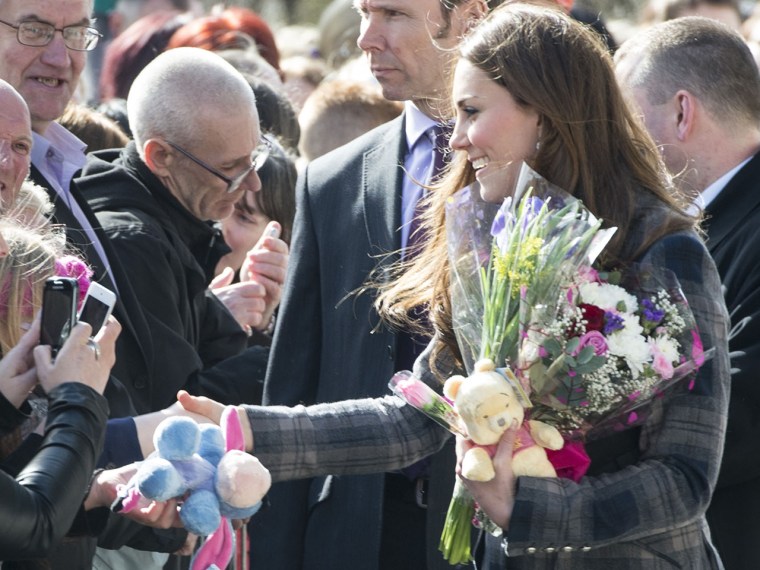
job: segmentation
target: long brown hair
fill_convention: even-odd
[[[608,226],[618,226],[618,231],[601,258],[602,265],[614,266],[635,260],[656,240],[669,233],[695,227],[696,219],[684,213],[685,200],[674,190],[655,144],[626,104],[616,82],[611,59],[605,47],[594,33],[557,10],[516,3],[499,7],[464,40],[460,50],[461,57],[485,72],[491,79],[508,90],[519,104],[538,112],[541,125],[538,150],[530,166],[547,179],[578,198]],[[428,195],[429,204],[423,224],[429,238],[424,250],[409,264],[396,266],[395,278],[380,289],[376,304],[379,313],[389,324],[405,328],[418,326],[409,315],[415,306],[427,306],[429,319],[441,340],[438,347],[449,346],[457,357],[459,353],[452,328],[444,207],[450,196],[474,180],[474,171],[465,156],[457,156],[446,177]],[[650,216],[659,212],[657,220],[645,235],[631,231],[644,216]]]

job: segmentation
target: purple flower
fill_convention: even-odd
[[[643,313],[645,320],[655,325],[659,324],[665,316],[665,312],[663,310],[659,310],[650,299],[643,299],[641,303],[643,307]]]
[[[615,313],[610,311],[605,311],[605,316],[604,320],[603,333],[607,336],[616,331],[624,329],[624,321],[622,317]]]
[[[513,216],[511,212],[511,197],[507,197],[504,201],[502,205],[499,209],[492,223],[491,229],[490,233],[494,238],[498,247],[501,252],[505,252],[509,245],[509,237],[510,231],[507,227],[508,215],[510,220],[511,220]]]
[[[527,221],[534,219],[538,214],[544,206],[544,201],[540,198],[534,195],[527,198],[525,206],[526,220]]]

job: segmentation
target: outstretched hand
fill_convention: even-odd
[[[456,473],[480,507],[496,525],[506,530],[508,528],[514,503],[514,498],[516,486],[516,478],[512,470],[512,460],[515,437],[519,428],[515,421],[512,426],[504,432],[498,444],[497,450],[492,460],[496,476],[492,480],[485,482],[472,481],[461,476],[462,462],[465,453],[475,445],[471,440],[458,436],[456,445],[457,459]]]
[[[113,504],[117,497],[118,488],[127,484],[137,471],[139,463],[134,463],[120,468],[102,471],[94,479],[84,505],[86,510],[99,507],[109,507]],[[145,504],[129,512],[121,515],[144,525],[159,528],[183,527],[182,523],[179,517],[178,503],[176,498],[161,502],[145,500]]]
[[[194,396],[183,390],[180,390],[177,395],[178,402],[185,411],[206,417],[216,424],[220,423],[225,406],[222,404],[204,396]],[[248,417],[244,409],[238,407],[238,412],[245,441],[245,450],[249,452],[253,451],[253,434]]]

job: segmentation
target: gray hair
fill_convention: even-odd
[[[219,56],[207,50],[189,47],[183,47],[170,50],[159,55],[142,70],[135,80],[129,92],[127,103],[128,118],[140,156],[144,158],[143,152],[145,143],[151,138],[159,137],[184,145],[203,136],[201,130],[201,121],[208,113],[221,111],[238,114],[242,117],[247,113],[258,118],[253,91],[241,74]]]
[[[686,90],[700,99],[708,112],[715,118],[732,125],[755,124],[760,120],[760,72],[748,47],[741,36],[723,23],[701,17],[684,17],[657,24],[625,41],[614,57],[617,63],[627,58],[641,58],[626,81],[632,87],[645,89],[648,101],[652,104],[663,104],[679,90]]]

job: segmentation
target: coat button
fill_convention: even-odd
[[[501,548],[503,552],[506,556],[509,556],[509,548],[508,541],[505,537],[501,542]]]
[[[387,349],[388,359],[392,361],[396,360],[395,359],[395,351],[393,346],[391,345],[387,345]]]
[[[527,547],[525,550],[526,554],[534,554],[537,552],[537,548],[532,546],[531,547]]]

